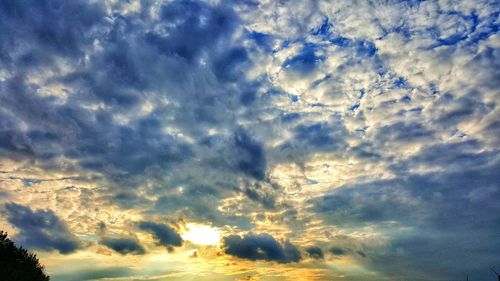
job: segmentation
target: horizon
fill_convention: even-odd
[[[500,43],[499,28],[500,2],[487,0],[459,1],[199,0],[0,0],[0,227],[16,244],[36,253],[52,281],[126,280],[284,280],[351,281],[360,280],[497,280],[491,269],[500,270]]]

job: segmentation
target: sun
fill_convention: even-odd
[[[189,241],[194,244],[201,245],[215,245],[219,244],[221,236],[218,228],[213,227],[208,225],[189,223],[186,224],[186,229],[181,235],[184,240]]]

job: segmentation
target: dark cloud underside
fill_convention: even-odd
[[[301,259],[301,255],[297,248],[287,240],[283,243],[278,242],[275,238],[267,234],[249,234],[243,237],[236,235],[231,235],[224,238],[225,253],[231,255],[244,259],[255,260],[261,260],[276,261],[282,263],[297,262]]]
[[[130,254],[134,254],[138,255],[146,253],[145,252],[144,248],[141,246],[137,240],[130,238],[105,238],[100,241],[100,245],[101,244],[123,255]]]
[[[160,244],[168,247],[171,246],[182,246],[183,240],[179,234],[172,228],[170,226],[151,222],[140,222],[138,227],[142,230],[147,231],[153,234],[156,240],[157,239]]]
[[[55,213],[50,210],[38,210],[34,211],[27,207],[13,203],[6,204],[7,220],[21,232],[15,237],[15,241],[21,245],[28,248],[34,248],[48,250],[56,250],[63,254],[68,254],[74,252],[80,247],[80,243],[74,235],[70,232],[66,226]]]

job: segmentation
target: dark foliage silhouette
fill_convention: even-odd
[[[29,252],[22,247],[17,247],[7,236],[7,232],[0,231],[0,275],[2,280],[7,281],[49,281],[50,277],[45,274],[43,266],[39,262],[35,254]]]

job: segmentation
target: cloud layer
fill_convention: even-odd
[[[50,210],[42,210],[32,211],[30,208],[13,203],[6,205],[7,216],[8,222],[20,230],[16,241],[26,248],[36,248],[46,250],[56,250],[63,254],[67,254],[76,251],[80,246],[76,237],[70,232],[65,224],[59,219],[55,213]]]
[[[498,99],[500,70],[499,5],[491,1],[390,1],[385,3],[338,1],[141,1],[32,0],[0,2],[0,203],[4,214],[0,221],[21,245],[47,252],[48,269],[65,278],[67,271],[59,267],[56,251],[70,259],[84,252],[104,265],[117,264],[104,258],[119,260],[123,267],[92,268],[88,276],[162,276],[207,269],[212,279],[273,276],[325,280],[331,276],[353,280],[395,278],[460,279],[463,271],[478,279],[486,279],[488,266],[499,262],[498,216],[500,141]],[[189,224],[203,225],[224,236],[218,246],[200,246],[183,238]],[[126,262],[142,258],[152,263],[148,272]],[[157,255],[171,260],[172,272],[159,270]],[[84,262],[76,269],[84,277]]]
[[[296,262],[300,260],[301,256],[299,250],[292,244],[288,241],[286,241],[282,244],[278,242],[275,238],[267,234],[249,234],[242,237],[238,235],[231,235],[224,238],[225,253],[228,254],[233,255],[240,258],[252,260],[264,260],[282,262],[280,263]]]

